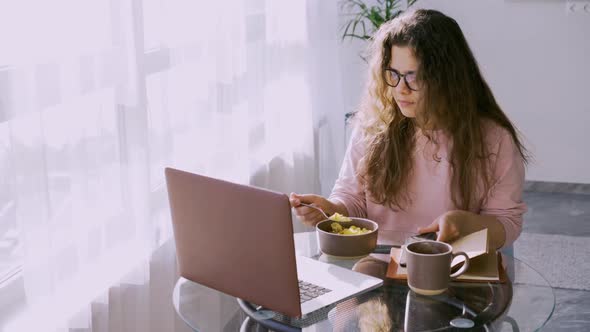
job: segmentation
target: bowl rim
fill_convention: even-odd
[[[325,234],[329,234],[331,236],[345,237],[366,236],[377,232],[379,228],[379,224],[371,219],[355,217],[349,217],[353,219],[354,219],[367,221],[374,224],[375,228],[369,232],[368,233],[358,234],[354,234],[348,235],[329,232],[323,230],[318,227],[318,225],[322,223],[328,221],[337,222],[339,221],[332,220],[328,218],[329,219],[324,219],[318,222],[315,226],[317,232],[321,232]]]

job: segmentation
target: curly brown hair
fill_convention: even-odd
[[[448,137],[451,145],[448,157],[452,172],[451,186],[459,190],[452,190],[452,199],[455,205],[465,211],[479,203],[476,193],[487,193],[491,185],[490,152],[485,140],[486,130],[485,122],[492,122],[506,129],[512,137],[524,161],[528,161],[528,154],[520,139],[514,126],[498,105],[488,85],[483,78],[476,61],[457,22],[439,11],[421,9],[405,13],[392,21],[384,23],[374,35],[369,49],[369,77],[366,90],[356,124],[362,130],[367,153],[361,161],[359,172],[372,199],[377,203],[402,210],[406,204],[411,204],[411,198],[407,190],[407,182],[412,172],[412,154],[415,144],[415,133],[418,128],[440,128]],[[393,99],[392,90],[384,81],[384,71],[390,64],[393,46],[411,47],[418,62],[417,79],[422,85],[421,92],[422,98],[418,103],[419,111],[414,119],[405,117]],[[438,144],[435,137],[425,130],[424,135],[432,142]]]

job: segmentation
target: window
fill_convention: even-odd
[[[45,309],[70,310],[50,305],[56,296],[75,309],[86,303],[94,290],[107,288],[130,265],[170,238],[171,231],[163,168],[171,166],[233,181],[258,185],[282,191],[317,192],[317,174],[314,154],[313,105],[327,105],[311,101],[310,77],[320,76],[316,70],[330,66],[308,66],[306,60],[319,58],[308,54],[305,1],[282,8],[262,0],[243,0],[230,7],[221,2],[197,2],[182,0],[130,0],[93,2],[24,0],[0,12],[0,40],[7,40],[0,55],[0,189],[0,282],[24,269],[18,288],[26,290],[26,303],[41,301]],[[24,315],[21,322],[35,322]],[[31,1],[38,9],[30,13]]]

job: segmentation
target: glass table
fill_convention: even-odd
[[[295,233],[296,254],[314,258],[324,262],[366,273],[384,279],[384,285],[377,289],[349,299],[300,319],[289,318],[182,278],[176,283],[173,293],[173,304],[179,316],[195,331],[269,331],[462,331],[537,331],[550,319],[555,306],[555,296],[552,288],[541,274],[522,261],[509,255],[502,255],[509,282],[503,283],[484,282],[480,283],[452,282],[446,292],[437,296],[421,296],[409,290],[406,282],[389,279],[385,276],[390,257],[387,253],[387,245],[401,245],[410,236],[415,234],[380,230],[378,252],[362,258],[351,260],[334,258],[320,253],[315,232]]]

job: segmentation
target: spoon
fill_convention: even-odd
[[[330,219],[330,217],[320,208],[316,206],[313,206],[313,205],[301,202],[300,201],[300,205],[312,208],[322,213],[323,215],[326,219]]]

